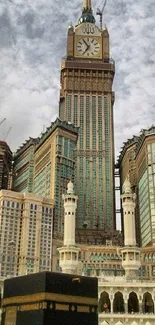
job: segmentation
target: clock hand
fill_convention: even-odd
[[[91,45],[88,45],[85,51],[84,51],[82,55],[83,55],[89,50],[90,46]]]
[[[84,38],[83,41],[87,47],[89,46],[87,42],[86,42]]]

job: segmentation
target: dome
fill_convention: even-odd
[[[74,28],[72,24],[71,23],[68,27],[68,32],[74,32]]]
[[[92,9],[84,9],[82,13],[82,15],[79,20],[78,23],[79,25],[83,23],[95,23],[95,19],[92,12]]]

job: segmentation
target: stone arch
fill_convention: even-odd
[[[151,253],[148,255],[149,262],[152,262],[153,256]]]
[[[108,313],[110,312],[111,308],[111,304],[109,296],[109,294],[105,291],[101,293],[99,303],[99,313],[103,312]]]
[[[137,295],[135,292],[131,292],[129,295],[128,304],[128,312],[131,313],[135,313],[139,312],[139,303]]]
[[[142,304],[143,308],[143,312],[146,313],[154,313],[154,303],[152,297],[152,295],[148,292],[146,292],[143,296]]]
[[[134,321],[130,324],[133,325],[137,325],[139,324],[135,321]]]
[[[90,259],[91,262],[94,261],[94,254],[92,253],[91,252]]]
[[[145,262],[148,262],[148,256],[149,255],[145,254],[144,259]]]
[[[150,325],[152,324],[148,321],[147,320],[146,325]]]
[[[104,252],[103,257],[103,261],[107,260],[106,259],[106,254]]]
[[[106,256],[107,260],[110,260],[111,258],[110,254],[108,253]]]
[[[119,321],[115,324],[118,325],[122,325],[124,324],[120,321]]]
[[[115,293],[114,298],[113,305],[113,309],[114,313],[124,313],[125,310],[124,305],[124,300],[123,295],[122,293],[118,291],[118,292]]]

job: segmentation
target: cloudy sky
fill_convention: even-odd
[[[48,126],[58,115],[59,83],[59,75],[61,59],[65,54],[67,28],[70,22],[76,24],[81,12],[82,0],[0,0],[0,122],[5,116],[8,120],[0,126],[0,138],[4,139],[8,129],[12,127],[7,140],[13,151],[25,140],[30,136],[35,137],[40,135],[44,125]],[[123,141],[145,128],[155,124],[155,0],[108,0],[104,16],[104,22],[108,27],[111,39],[111,56],[116,60],[116,73],[114,87],[116,98],[114,109],[115,123],[116,152],[118,153]],[[94,9],[103,4],[101,0],[92,0]]]

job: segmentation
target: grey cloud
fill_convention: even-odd
[[[0,18],[0,47],[3,48],[7,48],[12,46],[15,40],[15,38],[11,35],[11,31],[12,29],[9,15],[7,11],[5,9],[5,11],[1,13]]]
[[[60,7],[60,0],[1,0],[0,7],[0,17],[3,17],[3,25],[0,20],[0,34],[5,31],[0,39],[3,44],[0,48],[1,59],[0,64],[0,119],[6,115],[8,125],[12,126],[11,138],[7,140],[14,149],[30,136],[38,136],[44,125],[48,125],[58,115],[60,72],[61,57],[66,54],[66,44],[67,28],[71,21],[75,26],[81,14],[82,0],[63,0]],[[155,54],[155,19],[155,0],[117,0],[117,7],[113,0],[109,0],[104,15],[104,22],[109,30],[111,42],[111,55],[116,61],[116,73],[114,87],[116,94],[116,101],[114,106],[116,147],[116,153],[122,144],[122,139],[125,140],[142,129],[150,126],[154,118],[154,96],[155,74],[154,70]],[[92,0],[95,9],[101,4],[100,0]],[[125,126],[124,117],[128,120]],[[99,17],[97,17],[97,23],[99,23]],[[0,137],[2,132],[0,128]]]

